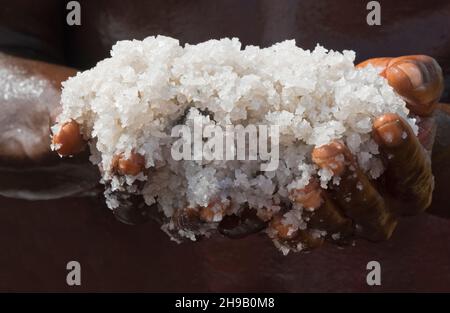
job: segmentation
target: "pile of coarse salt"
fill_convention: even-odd
[[[319,45],[312,51],[300,49],[293,40],[285,41],[263,49],[253,46],[242,47],[238,39],[211,40],[195,45],[181,46],[176,39],[160,36],[140,40],[120,41],[112,48],[111,57],[101,61],[92,69],[80,73],[63,83],[62,100],[62,112],[53,128],[55,134],[66,121],[74,120],[79,123],[84,137],[89,140],[93,163],[100,166],[108,206],[113,209],[119,206],[118,192],[142,195],[147,205],[156,204],[168,219],[163,228],[195,240],[196,233],[178,229],[170,219],[177,209],[204,207],[216,199],[230,202],[226,214],[237,213],[244,204],[255,210],[261,218],[267,220],[287,202],[290,190],[304,187],[313,175],[319,175],[323,189],[332,178],[331,173],[317,168],[311,161],[311,149],[339,138],[344,141],[357,158],[359,165],[371,178],[377,178],[384,170],[378,155],[378,147],[370,136],[372,120],[383,113],[394,112],[407,119],[416,132],[415,120],[407,117],[408,111],[403,101],[373,67],[358,69],[354,67],[355,52],[346,50],[342,52],[329,51]],[[221,161],[191,160],[174,160],[171,154],[172,143],[178,138],[171,137],[172,128],[181,122],[193,128],[194,117],[201,119],[204,125],[279,125],[279,165],[275,171],[260,172],[260,160],[253,161],[225,160]],[[129,155],[132,150],[144,156],[146,161],[146,171],[136,176],[119,176],[110,171],[113,157],[120,154]],[[290,223],[305,227],[301,217],[301,207],[297,205],[286,216]],[[216,227],[224,213],[218,209],[211,221],[204,229],[205,234]]]

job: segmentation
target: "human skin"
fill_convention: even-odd
[[[429,157],[421,142],[433,142],[434,133],[431,129],[434,123],[424,123],[431,119],[435,108],[443,92],[443,77],[441,68],[433,58],[421,55],[394,58],[370,59],[357,67],[375,66],[388,83],[404,98],[411,114],[420,118],[418,138],[405,120],[396,114],[390,113],[384,114],[376,118],[373,123],[372,137],[378,143],[380,156],[385,164],[386,170],[382,177],[376,181],[372,181],[360,168],[354,157],[343,142],[337,141],[321,146],[315,147],[312,153],[312,160],[320,168],[332,171],[335,176],[340,178],[340,185],[330,185],[328,190],[322,190],[317,203],[307,204],[297,196],[292,201],[302,205],[307,210],[313,210],[308,219],[308,227],[325,231],[329,234],[328,239],[334,242],[331,235],[338,233],[345,240],[354,234],[373,241],[385,240],[390,238],[397,224],[397,217],[404,215],[412,215],[422,212],[430,205],[434,184]],[[278,216],[262,219],[260,224],[268,222],[269,235],[276,240],[293,247],[301,243],[305,250],[320,246],[324,240],[315,238],[313,231],[296,229],[293,225],[282,224],[283,210]],[[53,143],[61,156],[76,156],[83,148],[83,138],[78,124],[74,121],[67,121],[53,136]],[[123,203],[113,210],[120,220],[133,224],[144,222],[153,208],[146,206],[141,198],[142,206],[136,201],[129,201],[128,196],[124,194]],[[120,175],[137,175],[144,170],[145,158],[141,155],[132,152],[128,160],[117,154],[111,170]],[[178,223],[180,217],[183,221],[187,216],[190,221],[186,227],[179,226],[182,230],[195,231],[202,222],[211,222],[216,205],[213,201],[204,208],[199,208],[200,212],[198,218],[190,214],[183,214],[174,217],[174,223]],[[311,194],[312,191],[295,190],[298,195]],[[143,218],[136,220],[127,219],[126,215]],[[219,226],[219,232],[224,221],[230,227],[226,216]],[[256,224],[257,229],[249,229],[249,233],[263,229]],[[323,223],[315,223],[312,219],[323,220]],[[320,189],[319,185],[314,183],[315,189]],[[225,212],[225,206],[218,204]]]
[[[87,152],[69,160],[62,160],[51,152],[49,148],[51,141],[49,128],[54,122],[60,110],[60,98],[61,82],[77,72],[72,68],[11,56],[0,52],[0,117],[0,195],[24,198],[32,200],[54,198],[87,192],[96,187],[98,180],[98,174],[93,166],[87,162]]]
[[[354,18],[366,10],[354,2],[345,4],[349,18],[340,18],[343,4],[334,2],[312,1],[290,2],[280,6],[271,5],[269,1],[255,2],[242,5],[236,3],[212,5],[203,1],[182,3],[174,1],[152,2],[150,11],[144,1],[128,8],[127,14],[123,14],[123,9],[117,1],[82,2],[84,15],[83,26],[79,28],[68,28],[66,35],[66,51],[60,52],[47,32],[53,28],[46,25],[41,35],[37,26],[35,40],[46,43],[35,46],[52,48],[32,49],[54,52],[32,53],[48,60],[60,61],[61,57],[51,55],[66,56],[69,65],[84,68],[90,67],[97,61],[106,56],[111,44],[119,39],[138,38],[161,33],[179,38],[184,42],[194,43],[216,37],[229,36],[238,36],[247,44],[267,45],[280,40],[295,37],[299,45],[312,48],[317,41],[329,48],[339,49],[350,48],[357,51],[359,61],[376,56],[395,56],[419,53],[427,54],[438,60],[445,73],[449,72],[449,35],[446,31],[450,15],[448,4],[444,1],[427,2],[426,6],[418,1],[391,4],[383,1],[383,26],[379,29],[367,27],[364,15],[360,19]],[[239,262],[250,265],[257,261],[249,254],[239,260],[224,252],[217,257],[208,254],[218,243],[223,250],[235,251],[233,246],[239,246],[242,251],[264,252],[271,248],[266,240],[253,238],[243,240],[238,244],[214,238],[210,243],[200,243],[197,261],[206,256],[206,260],[199,263],[205,274],[210,273],[212,278],[197,285],[197,290],[230,290],[241,282],[245,282],[249,289],[258,290],[255,283],[257,275],[243,273],[238,277],[228,270]],[[447,190],[450,167],[448,163],[449,156],[448,118],[440,113],[446,110],[444,105],[437,118],[439,123],[433,157],[433,167],[436,185],[431,211],[443,216],[449,216],[448,209],[449,194]],[[261,280],[268,283],[267,289],[301,290],[301,283],[292,281],[293,273],[303,262],[292,256],[285,266],[291,271],[277,267],[278,258],[270,256],[260,269],[279,277],[274,280]],[[422,216],[423,223],[416,224],[404,222],[428,233],[428,237],[436,241],[429,251],[437,262],[446,256],[439,251],[439,238],[446,235],[447,222],[428,216]],[[380,258],[387,258],[393,250],[374,247],[365,249],[358,249],[339,260],[355,265],[354,259],[365,260],[374,251],[382,251]],[[426,243],[414,236],[415,232],[405,226],[393,243],[399,247],[409,246],[413,237],[417,247],[426,248]],[[71,213],[74,220],[85,221],[87,204]],[[330,249],[325,247],[325,252],[318,252],[317,264],[326,267]],[[64,213],[52,201],[44,211],[53,217]],[[17,1],[10,6],[10,12],[20,12],[25,2]],[[132,231],[117,227],[107,226],[114,230],[113,238],[122,233]],[[33,220],[46,226],[46,219],[35,216]],[[8,219],[5,229],[14,230],[14,222]],[[143,282],[139,285],[156,291],[156,286]],[[97,232],[90,228],[83,233],[86,238]],[[332,282],[321,286],[325,289],[340,285]],[[13,25],[14,33],[20,33],[21,26]],[[39,235],[39,230],[32,227],[29,231]],[[409,261],[417,260],[420,269],[420,260],[412,256]],[[152,242],[147,242],[140,247],[151,246]],[[442,100],[448,102],[448,92]],[[60,244],[53,241],[54,245],[62,249]],[[421,36],[422,40],[412,40],[417,36]],[[221,282],[221,274],[228,278]],[[13,204],[23,206],[22,202],[18,201]],[[5,205],[2,214],[8,214]],[[307,278],[312,285],[315,279]],[[58,227],[51,227],[52,231],[57,231]],[[220,255],[224,257],[228,261],[220,260]],[[9,53],[12,48],[4,46]],[[19,49],[14,49],[14,53],[20,53]],[[418,277],[426,281],[425,275]],[[295,259],[301,264],[295,266]],[[123,245],[131,242],[124,240]],[[106,227],[100,222],[100,228]],[[154,240],[166,240],[158,237]],[[96,287],[102,289],[99,282]],[[132,282],[127,286],[132,289]],[[49,23],[45,18],[43,24]]]

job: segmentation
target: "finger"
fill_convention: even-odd
[[[429,116],[434,110],[444,90],[444,81],[442,71],[439,65],[433,58],[423,55],[413,55],[394,58],[380,58],[370,59],[357,65],[359,68],[364,67],[370,64],[380,69],[380,75],[385,77],[398,94],[403,97],[412,113],[422,116]]]
[[[202,221],[210,223],[213,222],[220,222],[227,213],[230,207],[230,205],[229,201],[223,201],[215,199],[215,200],[211,201],[207,206],[203,207],[199,207],[199,216]]]
[[[437,62],[433,58],[422,55],[406,56],[393,59],[386,69],[385,76],[390,84],[406,101],[409,109],[415,114],[422,116],[427,116],[431,114],[440,98],[444,89],[444,83],[442,70]]]
[[[338,185],[330,184],[329,189],[330,196],[343,211],[345,215],[351,218],[356,223],[356,232],[363,237],[373,241],[389,239],[396,225],[396,220],[386,207],[384,200],[365,175],[354,160],[350,152],[346,146],[340,142],[335,141],[314,149],[312,154],[313,160],[320,168],[332,171],[334,175],[340,176],[340,180]]]
[[[291,223],[281,214],[276,214],[272,219],[269,224],[267,229],[269,236],[273,239],[275,244],[283,250],[287,247],[288,248],[295,251],[308,251],[320,247],[324,241],[323,237],[314,232],[313,230],[301,229],[298,226]]]
[[[226,205],[216,206],[220,210],[214,209],[213,210],[215,202],[205,207],[195,208],[190,208],[178,209],[171,218],[175,226],[179,229],[196,233],[198,233],[203,223],[214,222],[215,219],[220,221],[217,228],[220,233],[228,238],[235,239],[243,238],[251,234],[259,232],[267,227],[267,223],[260,219],[256,214],[256,210],[250,209],[247,207],[243,208],[239,214],[224,215],[227,209]]]
[[[316,179],[313,179],[305,188],[293,190],[290,194],[290,198],[293,202],[301,205],[304,209],[303,215],[307,220],[308,227],[315,229],[323,230],[327,232],[326,238],[331,241],[336,241],[343,242],[353,234],[353,225],[352,221],[344,216],[330,198],[326,191],[322,189]]]
[[[113,158],[112,165],[112,171],[120,175],[128,175],[135,176],[142,172],[145,168],[145,157],[138,153],[132,151],[128,157],[125,157],[123,154],[117,155]]]
[[[374,122],[372,136],[379,146],[380,152],[386,165],[385,175],[387,190],[398,199],[403,202],[401,214],[415,214],[424,210],[430,205],[434,186],[434,180],[431,169],[431,164],[428,156],[416,137],[408,123],[396,114],[390,113],[377,118]]]
[[[58,133],[53,135],[52,142],[53,146],[60,156],[67,156],[74,155],[82,151],[85,146],[85,142],[81,134],[79,126],[76,121],[73,120],[64,124],[63,124]]]

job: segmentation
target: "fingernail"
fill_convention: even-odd
[[[341,176],[344,172],[346,167],[345,164],[346,159],[345,157],[347,148],[341,143],[336,141],[313,149],[312,156],[313,162],[322,168],[330,170],[333,174],[337,176]]]
[[[73,120],[64,124],[61,128],[58,133],[53,136],[52,142],[55,147],[57,152],[62,156],[67,156],[76,154],[82,151],[84,147],[85,143],[81,134],[79,126],[77,122]]]
[[[413,89],[415,89],[419,88],[423,86],[427,77],[426,68],[423,72],[421,69],[417,64],[409,62],[401,62],[403,63],[396,64],[397,68],[398,68],[406,75],[410,82]]]
[[[382,116],[375,120],[373,124],[373,138],[378,144],[390,147],[394,147],[400,144],[405,141],[410,134],[404,125],[401,119],[397,114],[393,114],[389,113]]]
[[[123,155],[116,156],[113,161],[113,170],[117,171],[120,175],[129,175],[136,176],[144,170],[145,166],[145,158],[140,154],[133,152],[129,156],[126,160]]]

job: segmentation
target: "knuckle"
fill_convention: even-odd
[[[377,144],[388,147],[395,147],[407,141],[412,134],[411,128],[407,125],[401,117],[394,113],[388,113],[381,116],[374,120],[373,125],[373,133],[372,131],[373,138],[377,143]]]

